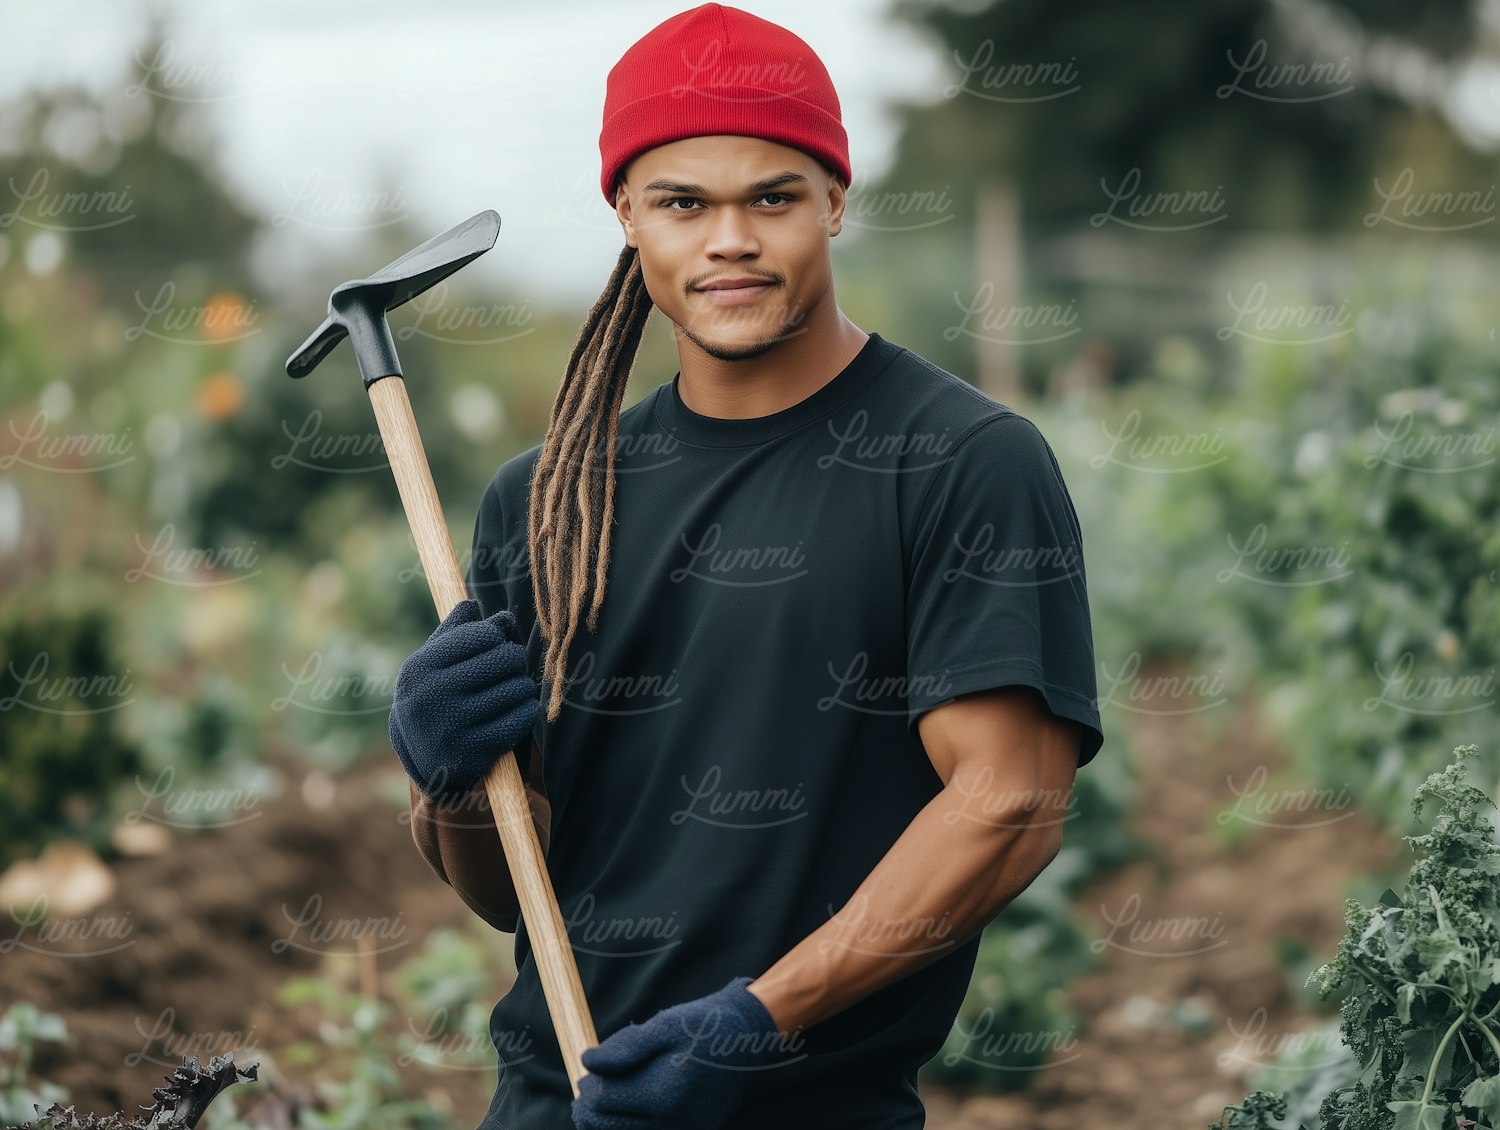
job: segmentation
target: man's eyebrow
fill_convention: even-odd
[[[749,186],[750,192],[756,194],[765,193],[787,185],[811,183],[806,176],[793,172],[787,172],[774,177],[756,182]],[[658,191],[677,194],[697,196],[709,196],[708,190],[700,185],[688,184],[658,179],[645,185],[643,191]]]

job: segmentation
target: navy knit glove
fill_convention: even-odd
[[[579,1082],[579,1095],[572,1102],[572,1119],[579,1130],[715,1130],[742,1106],[757,1071],[771,1069],[800,1058],[776,1028],[774,1020],[760,1000],[745,987],[754,979],[740,976],[714,994],[659,1011],[643,1024],[630,1024],[581,1054],[587,1072]]]
[[[456,605],[423,646],[404,660],[396,680],[388,729],[392,746],[406,771],[425,795],[437,801],[462,796],[484,777],[499,757],[523,742],[541,715],[538,686],[528,673],[527,657],[512,612],[504,609],[482,619],[477,601],[469,598]]]

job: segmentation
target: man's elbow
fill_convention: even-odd
[[[1011,897],[1018,894],[1038,878],[1059,854],[1063,841],[1061,821],[1047,820],[1027,824],[1008,845],[1009,865],[1005,869],[1010,875]]]
[[[482,920],[495,929],[504,933],[513,934],[517,931],[519,923],[519,910],[512,912],[496,911],[471,898],[461,888],[454,888],[468,907]]]
[[[1041,874],[1059,854],[1063,843],[1063,820],[1047,820],[1029,828],[1026,836],[1029,846],[1028,856],[1032,862],[1033,870],[1032,879]]]
[[[450,883],[442,860],[440,847],[431,825],[425,818],[422,806],[425,800],[413,790],[413,802],[411,812],[412,838],[418,853],[440,880],[445,883]]]

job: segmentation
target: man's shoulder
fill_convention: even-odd
[[[533,472],[539,458],[542,446],[540,442],[504,461],[495,472],[490,485],[490,491],[504,503],[516,498],[519,492],[524,495],[528,491]]]
[[[956,446],[996,421],[1007,421],[999,428],[987,427],[990,434],[1037,430],[1032,422],[1011,406],[996,399],[971,382],[907,347],[883,339],[888,357],[883,379],[876,382],[876,395],[881,398],[883,411],[896,418],[906,433],[941,436],[945,447]]]

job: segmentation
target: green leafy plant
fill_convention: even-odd
[[[0,1124],[18,1123],[35,1117],[37,1109],[69,1099],[67,1090],[54,1084],[44,1082],[32,1084],[29,1079],[34,1044],[42,1040],[70,1045],[74,1042],[61,1015],[39,1011],[31,1002],[17,1001],[0,1018],[0,1052],[11,1061],[8,1066],[0,1062]]]
[[[496,1066],[496,1050],[489,1031],[491,989],[498,975],[489,948],[472,934],[444,928],[431,935],[421,952],[398,965],[393,976],[410,1014],[423,1019],[399,1036],[400,1065],[415,1063],[429,1069],[460,1069],[492,1072]]]
[[[301,1111],[299,1130],[452,1130],[451,1121],[427,1103],[400,1097],[401,1081],[396,1068],[393,1042],[385,1029],[391,1014],[390,1005],[315,976],[289,981],[278,994],[279,1003],[293,1007],[304,1004],[316,1005],[325,1017],[320,1027],[321,1044],[295,1044],[286,1050],[286,1059],[319,1062],[337,1079],[324,1079],[316,1085],[327,1109]]]
[[[1114,679],[1131,658],[1178,660],[1194,673],[1223,673],[1226,694],[1250,686],[1264,696],[1264,716],[1300,778],[1332,789],[1349,788],[1353,801],[1399,832],[1409,831],[1406,800],[1452,747],[1485,739],[1500,661],[1500,476],[1493,474],[1500,390],[1487,316],[1477,326],[1455,310],[1433,311],[1421,295],[1374,283],[1360,301],[1370,312],[1390,311],[1391,330],[1351,333],[1322,350],[1246,345],[1232,390],[1211,392],[1174,382],[1165,341],[1154,379],[1099,397],[1039,408],[1034,417],[1055,445],[1088,542],[1089,595],[1101,672]]]
[[[1489,810],[1495,806],[1484,791],[1465,782],[1467,764],[1478,748],[1472,745],[1455,748],[1453,762],[1415,789],[1410,806],[1418,820],[1427,801],[1440,806],[1430,833],[1403,837],[1421,855],[1409,873],[1402,896],[1388,890],[1372,908],[1350,900],[1346,905],[1346,931],[1334,958],[1312,974],[1324,998],[1341,993],[1340,1032],[1358,1074],[1332,1087],[1319,1101],[1317,1130],[1496,1130],[1500,1125],[1500,867],[1500,845]],[[1239,1106],[1224,1109],[1225,1118],[1209,1130],[1272,1130],[1287,1113],[1287,1096],[1258,1090]],[[1307,1092],[1306,1082],[1292,1098],[1300,1108]]]

